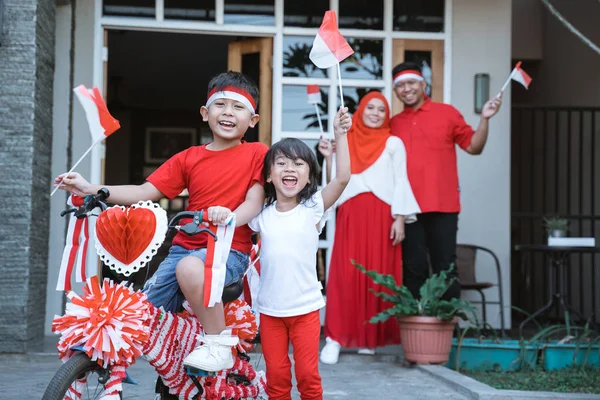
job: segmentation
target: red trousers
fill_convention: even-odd
[[[291,400],[292,379],[291,370],[291,362],[288,355],[290,340],[293,348],[294,368],[298,389],[302,400],[323,400],[321,380],[318,369],[319,357],[320,324],[319,309],[308,314],[290,317],[274,317],[261,314],[260,319],[260,332],[263,351],[266,365],[267,393],[270,400]]]

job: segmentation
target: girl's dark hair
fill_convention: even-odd
[[[271,146],[266,155],[264,161],[263,176],[265,183],[266,204],[270,205],[274,203],[276,199],[276,192],[273,183],[266,182],[271,173],[271,169],[275,162],[276,158],[282,155],[292,160],[301,159],[307,163],[309,167],[309,183],[302,189],[298,195],[300,204],[309,199],[317,192],[319,176],[319,170],[315,154],[310,147],[300,140],[295,138],[286,138]]]
[[[253,80],[247,76],[239,72],[231,71],[227,71],[216,76],[209,82],[207,94],[216,88],[217,92],[223,90],[225,87],[230,86],[246,90],[254,99],[258,106],[259,100],[259,91],[257,86]]]

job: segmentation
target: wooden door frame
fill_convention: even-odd
[[[271,146],[272,136],[271,130],[272,124],[272,70],[273,38],[269,37],[264,37],[233,42],[229,44],[228,53],[228,70],[237,71],[241,72],[242,66],[242,56],[246,54],[260,53],[260,58],[259,89],[260,97],[258,113],[260,116],[260,120],[258,128],[259,142],[263,143],[268,146]]]
[[[394,66],[399,64],[405,61],[404,56],[406,51],[427,51],[431,52],[432,72],[432,79],[431,86],[432,100],[438,102],[443,102],[444,96],[444,40],[431,40],[409,39],[394,39],[393,44],[392,57]],[[402,111],[403,107],[402,103],[397,98],[394,93],[392,97],[392,116]]]

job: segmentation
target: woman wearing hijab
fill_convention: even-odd
[[[327,284],[327,298],[325,328],[326,344],[320,355],[321,362],[328,364],[337,364],[341,347],[359,348],[359,354],[374,354],[376,347],[400,343],[399,329],[396,320],[390,319],[384,323],[371,324],[367,321],[379,312],[389,308],[389,304],[370,293],[370,287],[380,292],[382,288],[352,265],[351,260],[380,273],[393,275],[400,285],[402,280],[402,259],[400,242],[404,239],[404,224],[415,220],[415,215],[420,211],[407,178],[406,169],[406,151],[399,137],[391,136],[389,106],[384,96],[379,92],[370,92],[361,100],[352,120],[352,126],[348,134],[351,162],[351,180],[338,201],[336,229]],[[320,149],[326,158],[329,171],[331,153],[330,146],[322,145]]]

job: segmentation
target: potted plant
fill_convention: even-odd
[[[568,219],[558,217],[556,216],[551,217],[544,217],[544,225],[547,233],[549,237],[566,237],[569,227],[569,223]]]
[[[459,318],[469,320],[467,313],[475,315],[476,309],[469,301],[459,299],[443,300],[442,297],[456,278],[450,279],[447,274],[453,270],[453,264],[448,271],[443,271],[430,277],[420,289],[420,297],[417,301],[406,286],[399,286],[392,275],[381,274],[372,270],[367,270],[361,265],[353,261],[354,266],[371,278],[373,282],[387,288],[391,292],[377,292],[371,289],[375,295],[391,303],[391,307],[372,317],[369,322],[374,323],[384,322],[393,316],[399,322],[401,339],[404,351],[404,357],[407,361],[422,364],[443,364],[447,362],[452,341],[453,330]]]

